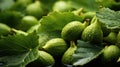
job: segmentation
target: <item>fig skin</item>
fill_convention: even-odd
[[[103,40],[108,43],[111,44],[115,44],[117,39],[117,33],[116,33],[112,31],[111,31],[108,36],[104,37]]]
[[[72,10],[71,5],[70,6],[69,2],[63,1],[58,1],[54,3],[53,7],[53,11],[66,12]]]
[[[24,30],[22,31],[27,31],[29,29],[33,26],[39,23],[38,22],[38,21],[36,17],[32,16],[25,16],[21,19],[21,23],[18,24],[17,29]]]
[[[70,41],[70,46],[65,52],[62,57],[62,63],[64,64],[68,64],[68,65],[72,64],[72,59],[73,61],[72,57],[75,52],[75,51],[77,48],[76,43],[75,45],[74,41]]]
[[[65,40],[61,38],[54,38],[52,39],[51,39],[48,41],[46,43],[43,47],[43,51],[44,50],[49,53],[53,56],[55,57],[59,57],[62,56],[67,49],[68,48],[67,44]]]
[[[10,29],[12,29],[7,25],[3,23],[0,23],[0,37],[2,35],[6,35],[10,33]]]
[[[76,39],[80,38],[81,34],[85,27],[83,23],[79,21],[73,21],[69,23],[64,26],[61,33],[61,37],[67,41],[78,40]]]
[[[90,43],[97,44],[101,44],[103,41],[103,32],[101,28],[101,25],[96,19],[95,22],[91,24],[84,29],[82,33],[81,39],[84,41],[89,41]]]
[[[39,50],[41,51],[39,51],[39,56],[37,60],[38,60],[38,62],[44,66],[53,66],[55,63],[55,61],[52,55],[44,51]]]
[[[55,64],[55,60],[52,55],[44,51],[40,50],[38,51],[38,55],[37,59],[26,65],[26,67],[49,67],[50,65],[50,67],[54,65]]]
[[[104,50],[103,49],[102,60],[103,63],[108,63],[108,64],[112,63],[116,63],[120,55],[120,48],[118,46],[114,45],[109,45],[111,46],[106,46]]]
[[[41,2],[40,1],[36,1],[30,4],[26,7],[26,14],[29,15],[36,17],[38,19],[40,19],[44,14],[44,10]]]

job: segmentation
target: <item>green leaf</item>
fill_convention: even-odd
[[[94,1],[96,0],[71,0],[71,3],[73,7],[77,9],[82,8],[83,8],[87,11],[94,11],[98,10],[98,6],[100,6]]]
[[[32,34],[25,35],[21,34],[19,35],[15,35],[9,36],[5,38],[0,39],[0,63],[1,63],[0,67],[8,67],[12,66],[12,67],[14,66],[21,67],[19,66],[23,67],[30,62],[35,61],[33,60],[37,59],[38,55],[38,35],[37,37],[36,33],[30,33]]]
[[[42,18],[40,22],[41,24],[42,29],[45,29],[47,31],[57,31],[55,30],[60,31],[64,26],[65,25],[70,22],[75,20],[82,21],[83,19],[81,17],[77,16],[70,12],[62,12],[64,13],[58,12],[53,12],[49,14],[48,15],[48,16]]]
[[[112,30],[116,29],[119,29],[120,31],[120,11],[115,11],[108,8],[103,8],[95,14],[97,14],[97,17],[101,23],[105,24],[108,29],[114,29]]]
[[[117,2],[114,1],[116,0],[62,0],[68,2],[69,2],[69,3],[72,7],[73,8],[77,9],[82,8],[83,8],[87,11],[97,11],[99,8],[99,6],[108,7],[110,7],[117,3]],[[44,4],[44,8],[45,7],[49,10],[51,10],[53,6],[54,3],[60,0],[39,0]]]
[[[50,12],[52,13],[48,14],[48,16],[43,17],[40,21],[41,26],[38,28],[38,33],[40,37],[39,41],[40,45],[42,45],[46,43],[46,41],[47,41],[52,38],[59,37],[61,37],[61,31],[64,26],[68,23],[75,20],[80,21],[84,20],[80,17],[78,16],[77,16],[70,12],[62,12],[64,13],[58,12]]]
[[[91,44],[88,42],[86,42],[79,40],[77,42],[77,50],[76,50],[74,55],[73,56],[73,65],[76,66],[82,66],[90,62],[94,59],[98,57],[102,52],[102,49],[103,47],[99,45],[98,47],[98,44]]]
[[[114,5],[116,3],[118,3],[114,1],[116,0],[95,0],[97,4],[98,4],[104,7],[110,7]]]
[[[100,6],[106,7],[110,7],[114,5],[116,3],[115,0],[69,0],[67,1],[71,1],[71,3],[72,7],[76,9],[83,8],[84,8],[85,11],[98,11]]]

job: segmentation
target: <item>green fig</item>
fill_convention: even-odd
[[[70,65],[72,61],[72,57],[74,53],[77,48],[77,47],[73,41],[70,42],[70,47],[67,49],[62,57],[62,62],[63,64],[67,64]]]
[[[112,31],[111,31],[108,36],[104,37],[103,40],[108,43],[111,44],[115,44],[117,39],[117,33],[116,33]]]
[[[43,15],[44,14],[43,11],[44,13],[42,5],[40,1],[35,1],[35,2],[30,4],[26,7],[26,11],[27,15],[30,15],[36,17],[38,19],[40,19]]]
[[[102,62],[105,63],[112,63],[117,62],[117,61],[120,56],[120,48],[118,46],[114,45],[112,45],[105,47],[105,49],[103,51],[102,58]]]
[[[64,26],[61,33],[61,37],[66,40],[69,41],[74,40],[78,40],[76,39],[80,38],[80,36],[85,27],[83,23],[79,21],[73,21],[69,23]]]
[[[37,60],[38,60],[38,62],[44,66],[53,66],[55,64],[55,60],[54,60],[53,56],[48,53],[44,51],[39,51],[39,56]]]
[[[103,39],[103,34],[100,23],[96,20],[95,21],[95,22],[86,27],[83,31],[81,37],[82,40],[91,42],[92,43],[98,44],[102,43]]]
[[[55,57],[57,57],[63,55],[63,54],[67,49],[67,47],[68,49],[67,44],[64,39],[60,38],[54,38],[52,39],[51,39],[48,41],[47,42],[43,47],[44,50],[49,53]]]
[[[3,23],[0,23],[0,36],[3,35],[8,35],[10,32],[10,27],[7,25]]]
[[[38,24],[38,22],[37,18],[36,18],[33,16],[25,16],[21,19],[21,23],[18,24],[17,29],[19,29],[25,31],[26,31],[33,26],[37,24]]]
[[[68,3],[70,2],[62,1],[58,1],[54,3],[53,7],[53,11],[58,11],[63,12],[70,11],[72,9],[70,4]]]
[[[13,10],[20,11],[24,13],[24,11],[28,5],[32,3],[34,1],[30,0],[19,0],[15,1],[15,3],[8,9]]]
[[[48,66],[52,67],[55,63],[55,60],[52,55],[44,51],[40,50],[38,51],[38,55],[37,59],[26,65],[26,67],[50,67]]]

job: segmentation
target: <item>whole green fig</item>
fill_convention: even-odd
[[[62,62],[63,64],[67,64],[70,65],[73,59],[72,58],[72,57],[74,53],[77,48],[77,47],[73,41],[71,41],[70,44],[70,46],[66,51],[62,57]]]
[[[105,63],[112,63],[117,62],[117,61],[120,56],[120,48],[118,46],[114,45],[112,45],[105,47],[105,49],[103,51],[102,58],[102,62]]]
[[[30,0],[18,0],[8,9],[13,10],[20,11],[24,13],[24,11],[28,5],[32,3],[34,1]]]
[[[58,1],[54,3],[53,7],[53,11],[58,11],[63,12],[70,11],[72,9],[70,4],[68,3],[70,2],[62,1]]]
[[[50,39],[43,47],[44,50],[49,53],[55,57],[59,57],[59,56],[63,55],[63,54],[67,49],[67,47],[68,49],[67,44],[64,39],[60,38],[52,38],[54,39]]]
[[[95,22],[91,24],[84,29],[82,33],[82,37],[81,35],[82,40],[91,42],[92,43],[98,44],[102,43],[103,39],[103,34],[100,23],[96,20],[95,21]]]
[[[3,23],[0,23],[0,37],[2,35],[6,35],[10,33],[10,27],[7,25]]]
[[[55,64],[55,60],[54,60],[53,56],[48,53],[44,51],[39,51],[39,56],[37,60],[38,60],[39,64],[43,65],[44,66],[53,66]]]
[[[27,15],[30,15],[36,17],[38,19],[39,19],[43,16],[44,12],[42,5],[40,1],[35,1],[35,2],[30,4],[26,7],[26,11]]]
[[[33,26],[39,23],[38,22],[38,21],[36,17],[32,16],[25,16],[21,19],[21,23],[18,24],[17,29],[24,30],[22,31],[27,31],[29,29]]]
[[[76,39],[80,38],[80,36],[85,27],[82,22],[78,21],[73,21],[69,23],[64,26],[61,33],[61,37],[66,40],[69,41],[74,40],[78,40]]]
[[[31,62],[32,63],[27,64],[26,67],[49,67],[50,65],[50,67],[54,65],[55,64],[55,60],[52,55],[44,51],[40,50],[38,52],[38,56],[36,60]]]
[[[111,31],[108,36],[104,37],[103,40],[108,43],[111,44],[115,44],[117,39],[117,33],[116,33],[112,31]]]

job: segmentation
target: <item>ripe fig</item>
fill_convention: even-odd
[[[92,43],[98,44],[102,43],[103,39],[103,34],[100,23],[96,20],[95,21],[95,22],[91,24],[84,29],[82,33],[82,37],[81,35],[82,40],[91,42]]]
[[[65,39],[59,38],[52,38],[54,39],[50,39],[43,47],[44,50],[49,53],[55,57],[59,57],[59,56],[63,55],[63,54],[67,49],[67,47],[68,49],[67,44],[64,40]]]

